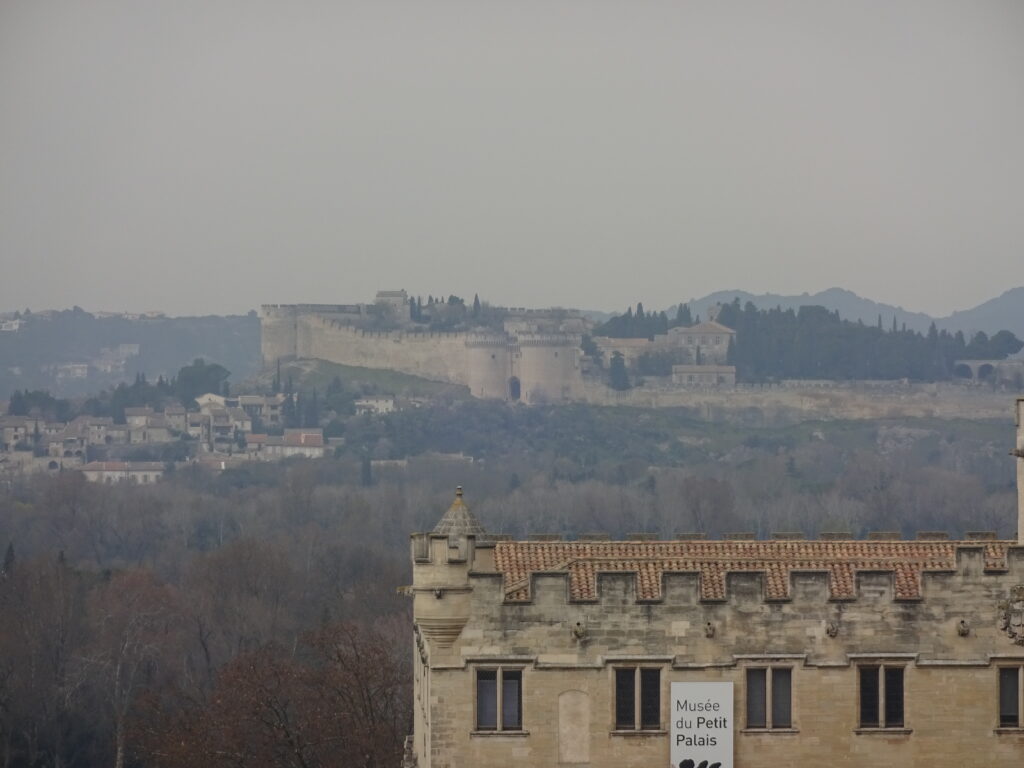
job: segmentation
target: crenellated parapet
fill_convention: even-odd
[[[580,346],[582,339],[580,335],[561,333],[517,333],[515,336],[517,342],[520,347],[570,347],[575,348]]]
[[[471,333],[466,336],[465,344],[469,348],[495,348],[504,349],[508,348],[511,342],[511,338],[508,334],[500,333],[489,334],[483,333]]]
[[[534,577],[538,574],[556,574],[565,579],[564,593],[568,602],[599,602],[601,586],[609,576],[623,574],[634,584],[631,588],[637,602],[662,602],[666,580],[681,575],[696,577],[700,601],[726,600],[730,579],[758,578],[764,600],[792,600],[794,577],[820,579],[830,600],[853,600],[858,596],[858,585],[865,574],[882,574],[891,582],[894,600],[917,600],[923,598],[923,584],[928,575],[956,572],[964,562],[986,574],[1004,574],[1011,570],[1011,560],[1024,577],[1024,549],[1011,541],[955,541],[829,540],[811,541],[779,540],[571,542],[496,542],[494,550],[495,570],[503,576],[503,602],[514,603],[532,601]]]

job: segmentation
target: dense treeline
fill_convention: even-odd
[[[115,387],[90,397],[74,401],[55,397],[47,390],[16,390],[10,397],[7,407],[7,415],[22,415],[37,414],[49,420],[68,421],[79,415],[110,416],[117,423],[125,423],[124,408],[148,406],[160,411],[169,403],[177,403],[190,407],[195,407],[195,398],[204,393],[227,394],[229,371],[219,364],[206,362],[200,358],[179,370],[177,376],[169,378],[158,377],[157,382],[149,382],[144,374],[137,374],[132,384],[120,383]]]
[[[1008,331],[1001,331],[990,338],[981,331],[968,342],[961,332],[938,331],[933,323],[925,335],[896,326],[884,330],[881,316],[874,327],[842,320],[837,313],[818,306],[805,306],[797,310],[758,310],[750,301],[742,308],[737,300],[722,307],[717,321],[737,331],[734,348],[730,352],[730,362],[736,365],[738,377],[747,381],[762,381],[774,379],[908,379],[924,381],[946,380],[954,376],[954,362],[958,359],[1003,359],[1021,349],[1024,344]]]
[[[616,338],[652,338],[656,335],[666,333],[669,328],[693,325],[693,320],[688,305],[680,302],[674,317],[670,320],[666,312],[645,312],[642,302],[636,305],[636,310],[629,306],[625,313],[609,318],[606,322],[595,327],[592,335]]]
[[[409,583],[408,532],[431,529],[450,502],[453,485],[465,485],[468,501],[490,531],[509,534],[606,532],[617,538],[637,530],[671,536],[678,531],[798,531],[844,530],[860,536],[869,530],[999,529],[1005,536],[1014,523],[1012,424],[949,422],[811,424],[771,430],[702,424],[675,410],[524,408],[474,402],[357,419],[348,434],[351,449],[332,459],[258,464],[212,476],[194,467],[175,471],[153,486],[110,486],[86,484],[77,472],[0,481],[0,552],[7,549],[0,575],[0,757],[5,768],[114,766],[242,768],[396,766],[411,717],[409,603],[394,588]],[[473,462],[429,453],[462,450],[476,457]],[[403,466],[374,458],[407,458]]]
[[[716,321],[737,331],[734,347],[729,350],[729,363],[737,366],[737,376],[741,381],[756,382],[784,379],[878,380],[907,379],[922,381],[948,380],[954,376],[955,361],[959,359],[1001,360],[1021,350],[1024,345],[1013,333],[1003,330],[991,336],[979,331],[969,342],[961,332],[938,331],[934,323],[925,334],[897,327],[894,317],[892,327],[884,328],[881,316],[876,326],[842,320],[837,312],[818,306],[803,306],[799,310],[781,309],[760,310],[749,301],[742,307],[738,298],[720,308]],[[680,304],[671,322],[665,312],[645,312],[641,303],[594,329],[593,335],[617,338],[652,338],[672,327],[693,325],[688,305]],[[647,375],[670,375],[671,360],[641,359],[641,373]]]

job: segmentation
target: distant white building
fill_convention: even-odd
[[[366,398],[357,399],[354,404],[356,413],[362,415],[379,415],[393,412],[397,410],[395,398],[391,397],[370,397]]]
[[[143,484],[156,483],[164,474],[164,465],[159,462],[136,462],[114,461],[84,463],[80,470],[88,481],[107,484],[126,482],[136,484]]]
[[[719,387],[728,388],[735,387],[736,381],[736,370],[734,366],[720,365],[673,365],[672,370],[672,381],[675,385],[685,387]]]

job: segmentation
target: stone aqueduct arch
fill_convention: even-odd
[[[954,376],[959,379],[964,379],[979,382],[1008,381],[1013,382],[1017,376],[1024,375],[1024,360],[957,360],[954,364]]]

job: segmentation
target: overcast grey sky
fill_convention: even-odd
[[[82,306],[88,309],[161,309],[173,314],[238,312],[269,302],[358,301],[382,287],[482,297],[500,303],[613,309],[639,299],[656,308],[725,287],[789,293],[843,286],[869,297],[936,314],[973,305],[1024,281],[1024,2],[975,0],[581,2],[208,0],[0,0],[0,309]]]

